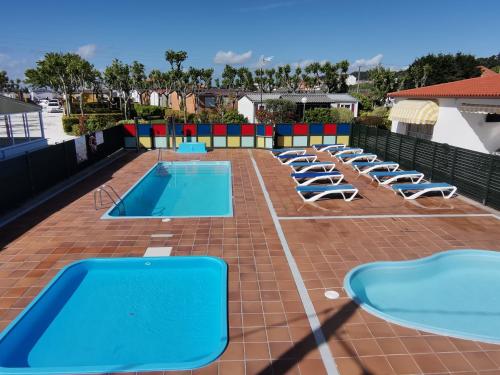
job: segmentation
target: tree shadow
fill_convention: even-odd
[[[272,374],[279,375],[288,373],[293,367],[301,362],[306,356],[310,352],[318,348],[318,344],[315,338],[323,336],[326,342],[333,337],[338,337],[337,332],[343,325],[355,312],[359,307],[355,302],[351,300],[325,321],[316,332],[312,332],[298,342],[292,347],[284,353],[277,359],[273,360],[268,366],[259,372],[259,375],[267,375]],[[344,350],[354,359],[361,370],[363,375],[373,375],[373,373],[364,367],[354,351],[340,340]]]

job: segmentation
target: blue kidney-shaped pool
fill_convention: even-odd
[[[405,326],[433,333],[500,344],[500,252],[470,249],[446,251],[424,258],[415,260],[394,262],[376,262],[361,265],[351,270],[345,277],[344,286],[348,295],[369,312],[383,319]]]
[[[190,256],[190,257],[90,259],[74,263],[60,272],[54,279],[0,336],[0,374],[101,373],[131,371],[175,370],[192,369],[206,365],[217,358],[227,345],[227,264],[219,258]]]

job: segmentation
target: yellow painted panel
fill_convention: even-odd
[[[183,138],[181,137],[176,137],[176,144],[177,146],[181,143],[183,142]],[[170,147],[173,147],[173,137],[169,137]]]
[[[342,144],[344,144],[349,145],[349,136],[337,136],[337,143]]]
[[[263,137],[257,137],[257,147],[260,148],[265,148],[265,138]]]
[[[279,136],[277,142],[278,140],[278,146],[281,147],[291,147],[292,145],[292,137],[290,136]]]
[[[211,137],[207,137],[199,136],[198,138],[198,142],[206,143],[205,144],[206,147],[211,147]]]
[[[310,145],[318,144],[322,144],[323,141],[322,136],[321,136],[315,135],[317,136],[310,136]]]
[[[229,136],[228,138],[228,142],[227,146],[230,147],[240,147],[240,144],[241,140],[239,136]]]
[[[152,147],[151,137],[139,137],[139,145],[142,147],[149,149]]]

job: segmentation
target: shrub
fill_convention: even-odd
[[[62,125],[65,132],[66,133],[70,134],[73,133],[73,126],[79,124],[79,116],[75,116],[74,115],[70,116],[63,116],[62,119]]]
[[[120,114],[108,113],[106,114],[93,114],[89,115],[85,123],[87,131],[92,132],[102,130],[113,126],[124,117]]]
[[[162,108],[158,106],[148,105],[141,105],[136,103],[135,105],[134,103],[134,108],[137,114],[137,116],[147,119],[151,117],[156,117],[163,116],[164,112]]]
[[[296,117],[296,103],[285,99],[270,99],[265,101],[265,109],[259,110],[257,111],[256,115],[259,121],[267,123],[278,123],[294,121]]]
[[[374,116],[364,116],[356,118],[355,123],[373,127],[377,127],[385,129],[390,129],[391,127],[391,121],[386,118],[382,117]]]
[[[229,110],[224,113],[222,120],[225,123],[243,123],[248,122],[248,119],[241,114],[236,110]]]
[[[338,112],[338,117],[336,122],[341,123],[350,123],[353,121],[354,117],[353,113],[350,109],[344,108],[335,108],[331,110],[333,111],[332,112],[336,111],[337,114]]]
[[[332,117],[332,113],[330,108],[314,108],[312,109],[306,110],[305,113],[304,119],[305,121],[310,123],[314,122],[325,123],[335,122],[333,118]]]

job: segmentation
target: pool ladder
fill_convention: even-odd
[[[107,185],[103,184],[98,188],[94,190],[93,199],[94,197],[94,206],[96,210],[103,208],[103,204],[102,195],[103,193],[112,201],[115,206],[117,206],[120,214],[125,214],[125,206],[123,201],[116,191],[111,185]]]

